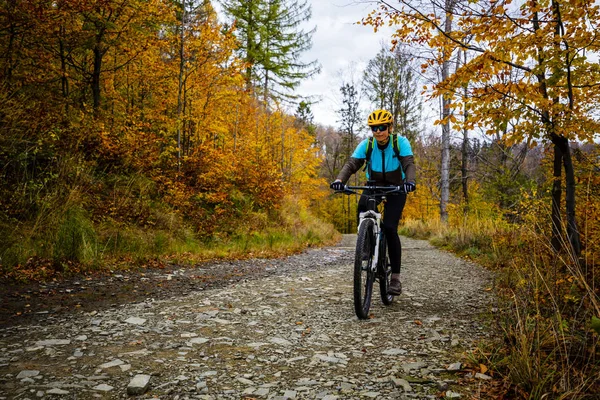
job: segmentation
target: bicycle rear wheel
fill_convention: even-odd
[[[390,284],[392,271],[391,270],[391,265],[388,253],[387,252],[387,242],[385,236],[386,235],[382,235],[379,246],[379,252],[378,275],[380,289],[380,293],[382,301],[384,305],[389,305],[393,303],[395,296],[388,293],[388,289]]]
[[[360,226],[355,253],[354,274],[354,289],[353,287],[355,313],[359,319],[367,319],[371,303],[373,284],[375,277],[375,272],[371,271],[371,266],[374,255],[375,246],[374,223],[373,219],[365,219]]]

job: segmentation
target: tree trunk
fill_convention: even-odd
[[[62,39],[65,35],[65,28],[61,24],[60,28],[59,50],[60,54],[61,72],[61,89],[63,97],[65,100],[65,117],[68,116],[69,108],[69,102],[67,99],[69,95],[69,82],[67,76],[66,54],[63,39]]]
[[[446,95],[442,97],[442,116],[445,122],[442,127],[442,141],[441,164],[441,182],[440,217],[442,222],[447,222],[448,218],[447,205],[449,201],[449,179],[450,157],[450,123],[449,119],[450,113],[450,98]],[[451,0],[445,0],[445,7],[446,17],[444,30],[446,34],[450,34],[452,30],[452,24],[451,13],[453,4]],[[442,74],[441,78],[444,82],[449,76],[450,58],[451,54],[443,54]]]
[[[567,235],[570,246],[574,256],[578,258],[581,254],[581,243],[576,220],[576,213],[575,184],[574,171],[568,139],[554,134],[552,137],[554,144],[559,147],[562,155],[562,160],[565,173],[566,189],[566,205],[567,227]]]
[[[469,210],[468,182],[468,139],[469,141],[467,128],[463,128],[462,158],[461,167],[461,176],[463,196],[464,204],[465,202],[464,209],[466,214]],[[466,107],[465,109],[465,119],[466,117]]]
[[[181,167],[181,133],[182,123],[183,101],[183,82],[185,66],[184,49],[185,29],[186,7],[186,2],[183,0],[182,5],[181,24],[180,28],[179,65],[178,90],[177,105],[177,170],[180,171]]]
[[[551,211],[552,229],[552,234],[551,243],[554,250],[558,252],[562,249],[562,242],[561,238],[562,234],[562,219],[560,210],[561,206],[562,189],[561,188],[562,162],[562,153],[558,145],[554,143],[553,185],[552,190],[552,207]]]
[[[469,142],[468,129],[465,127],[463,127],[462,159],[461,166],[461,176],[464,205],[464,214],[468,213],[469,209],[468,182],[468,147],[469,149],[468,140]],[[464,122],[466,124],[468,117],[468,109],[466,104],[466,100],[468,95],[468,88],[466,85],[463,89],[463,94],[465,102],[463,113]],[[467,61],[466,49],[463,53],[464,59],[464,65]]]
[[[99,113],[100,104],[101,98],[100,77],[102,65],[102,61],[103,53],[100,42],[101,38],[98,38],[98,41],[94,47],[93,51],[94,57],[94,61],[91,84],[92,93],[93,101],[93,112],[95,117],[97,117]]]

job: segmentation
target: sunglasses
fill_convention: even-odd
[[[388,126],[386,125],[379,125],[377,126],[371,126],[372,133],[373,132],[382,132],[387,130],[388,128]]]

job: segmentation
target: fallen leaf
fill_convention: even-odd
[[[480,371],[483,375],[484,374],[488,371],[488,369],[484,364],[480,364],[479,367],[480,367]]]

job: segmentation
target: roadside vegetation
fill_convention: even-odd
[[[577,224],[582,228],[583,252],[578,258],[568,245],[569,239],[561,236],[563,250],[558,252],[553,248],[548,221],[552,217],[547,202],[551,184],[545,184],[533,191],[520,190],[514,198],[514,206],[508,209],[488,203],[452,205],[449,223],[441,223],[436,215],[424,219],[407,216],[401,229],[402,234],[429,240],[433,244],[490,268],[495,274],[495,289],[498,299],[492,310],[483,310],[490,318],[490,327],[498,332],[498,341],[482,343],[477,351],[468,356],[475,366],[484,365],[494,377],[503,379],[503,386],[489,389],[489,393],[509,398],[541,399],[546,398],[567,399],[592,398],[600,389],[600,272],[600,194],[599,190],[600,176],[597,166],[587,158],[578,164],[580,204],[585,204]]]

